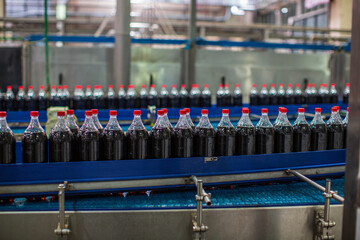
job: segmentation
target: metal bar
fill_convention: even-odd
[[[211,204],[211,200],[208,195],[203,188],[203,180],[198,180],[196,176],[191,176],[192,180],[196,186],[199,192],[199,188],[200,188],[200,194],[198,193],[199,197],[201,195],[202,196],[204,196],[204,200],[207,205],[210,206]],[[201,181],[201,185],[200,186],[199,181]]]
[[[196,23],[196,6],[197,0],[191,0],[190,3],[190,16],[188,30],[188,41],[187,46],[185,49],[185,75],[183,81],[187,86],[191,86],[194,82],[195,78],[195,74],[196,50],[196,30],[197,32]]]
[[[330,179],[326,179],[326,183],[325,194],[326,194],[324,208],[324,220],[325,222],[329,222],[330,218],[330,198],[328,197],[331,193],[331,181]]]
[[[50,89],[49,69],[49,54],[48,37],[48,14],[47,9],[48,11],[47,4],[47,0],[44,0],[44,23],[45,31],[44,35],[45,43],[45,63],[46,79],[47,89]]]

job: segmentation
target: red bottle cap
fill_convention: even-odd
[[[80,85],[75,86],[76,89],[82,89],[82,86]]]
[[[347,107],[347,111],[349,111],[349,107]]]
[[[143,89],[146,88],[146,85],[141,85],[142,90]]]
[[[316,87],[315,83],[313,83],[312,82],[311,87]]]
[[[68,85],[64,85],[63,87],[64,89],[68,89]]]
[[[134,110],[133,114],[136,115],[141,115],[141,110]]]
[[[113,89],[113,85],[109,85],[108,87],[109,89]]]
[[[331,83],[331,87],[335,87],[335,83]]]
[[[98,109],[91,109],[92,114],[98,114]]]
[[[19,86],[19,90],[23,90],[23,86]]]
[[[228,88],[229,86],[229,84],[225,84],[225,87]]]
[[[208,88],[208,84],[204,84],[204,88]]]
[[[124,89],[124,85],[120,85],[119,87],[120,89]]]
[[[323,86],[327,88],[328,86],[328,84],[323,84]]]
[[[321,114],[321,108],[315,108],[315,112],[320,112]]]
[[[39,116],[39,112],[37,111],[31,111],[30,114],[31,117],[38,117]]]
[[[134,85],[130,85],[129,84],[128,89],[133,89],[134,87]]]
[[[297,87],[295,88],[300,88],[300,84],[297,83],[295,86]]]
[[[64,117],[65,116],[65,112],[63,111],[58,111],[57,114],[58,117],[61,117],[59,116]]]
[[[157,113],[159,116],[163,116],[164,115],[164,111],[162,110],[158,110]]]
[[[309,88],[311,85],[312,84],[307,84],[307,88]]]
[[[249,113],[249,108],[242,108],[242,113],[247,114]]]
[[[268,113],[268,109],[264,108],[265,109],[261,109],[261,113]]]
[[[240,84],[235,84],[235,87],[238,88],[240,87]]]
[[[346,87],[350,87],[350,83],[346,83]]]
[[[181,84],[181,88],[186,88],[186,85],[185,84]]]
[[[92,111],[85,111],[85,116],[92,116]]]
[[[184,108],[184,109],[186,113],[190,113],[190,108]]]
[[[91,85],[87,85],[86,87],[87,89],[91,89]]]
[[[283,87],[284,86],[281,82],[279,85],[279,87]]]
[[[111,110],[110,112],[109,110],[109,115],[112,116],[117,116],[117,111],[113,110]]]
[[[0,112],[0,117],[6,117],[7,115],[7,113],[3,111]]]
[[[305,109],[303,108],[298,108],[298,112],[303,113],[305,112]]]
[[[223,88],[223,84],[219,84],[219,88]]]
[[[268,86],[265,84],[263,84],[262,87],[265,88]]]
[[[180,115],[185,115],[186,114],[186,110],[184,109],[180,109],[182,110],[179,110]]]
[[[281,108],[280,112],[283,113],[287,113],[287,109],[283,107],[284,108]]]
[[[39,88],[40,89],[44,89],[44,86],[41,85]]]
[[[74,115],[74,110],[72,109],[68,109],[66,113],[68,114],[66,115]]]
[[[337,109],[336,107],[332,107],[331,110],[333,113],[335,111],[336,113]]]
[[[168,113],[168,109],[164,108],[162,109],[160,109],[164,111],[164,114],[167,114]]]
[[[162,88],[166,88],[166,85],[164,84],[163,83]]]
[[[204,114],[208,114],[208,110],[206,109],[202,109],[201,112],[202,116]]]
[[[229,109],[222,109],[222,113],[225,114],[229,114]]]
[[[337,111],[339,111],[340,107],[338,106],[334,106],[334,109],[335,107]]]
[[[54,86],[51,86],[51,89],[56,89],[56,86],[52,85]]]
[[[283,108],[284,107],[279,107],[278,110],[280,113],[281,111]]]
[[[271,87],[275,88],[273,87],[277,86],[275,84],[271,84]]]
[[[60,90],[62,89],[62,86],[59,86],[57,87],[59,91]]]
[[[11,86],[7,86],[7,89],[10,90],[13,88]]]
[[[288,87],[291,88],[292,86],[291,82],[290,84],[289,82]]]
[[[172,88],[177,88],[177,86],[178,85],[174,84],[173,83]]]
[[[255,88],[256,88],[256,84],[253,84],[252,87]]]

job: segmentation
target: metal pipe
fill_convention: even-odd
[[[47,89],[50,89],[49,69],[49,54],[48,37],[48,13],[47,0],[44,0],[44,20],[45,30],[44,34],[45,40],[45,65],[46,77],[46,81]]]
[[[330,197],[328,196],[331,196],[331,181],[330,179],[326,179],[325,197],[324,212],[324,221],[328,223],[330,219]]]
[[[196,176],[192,176],[191,178],[195,185],[198,191],[199,191],[199,187],[200,189],[200,194],[201,193],[200,195],[198,194],[200,196],[204,196],[204,200],[206,204],[206,205],[211,206],[211,200],[209,196],[205,191],[203,188],[203,180],[198,180]],[[200,181],[202,182],[201,185],[201,188],[200,188],[198,183]]]
[[[200,227],[202,226],[202,201],[200,197],[201,195],[202,197],[203,182],[202,180],[198,180],[197,185],[197,196],[199,197],[197,201],[198,201],[197,208],[197,226]]]

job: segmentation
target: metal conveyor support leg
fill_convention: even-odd
[[[65,192],[68,188],[69,187],[68,182],[65,181],[63,184],[59,184],[58,189],[59,189],[58,194],[59,207],[58,224],[57,228],[54,230],[55,234],[59,236],[60,239],[67,239],[67,237],[70,233],[69,224],[69,216],[65,214]]]

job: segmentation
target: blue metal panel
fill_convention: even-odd
[[[8,111],[7,114],[7,122],[21,122],[19,123],[26,122],[30,122],[31,117],[30,116],[30,111]],[[39,111],[39,121],[42,122],[46,122],[47,120],[47,112],[45,111]]]

